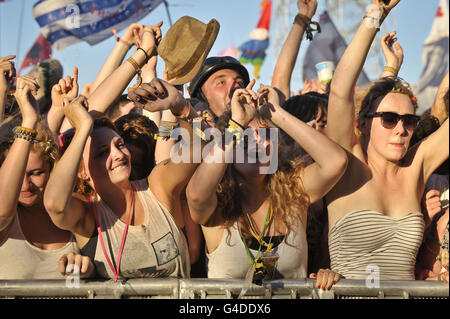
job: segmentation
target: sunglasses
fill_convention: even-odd
[[[413,114],[408,114],[400,115],[396,113],[392,112],[371,112],[366,115],[367,118],[381,117],[381,123],[383,127],[387,129],[391,129],[395,128],[399,120],[401,120],[404,126],[407,130],[411,131],[415,130],[421,117]]]

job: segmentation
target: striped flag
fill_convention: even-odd
[[[79,42],[84,41],[92,45],[96,44],[113,35],[112,29],[119,31],[127,27],[131,24],[143,18],[164,1],[162,0],[40,0],[33,7],[33,16],[38,23],[41,29],[41,33],[51,42],[53,47],[57,50],[61,50],[68,46]]]

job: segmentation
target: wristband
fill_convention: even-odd
[[[386,66],[385,66],[383,70],[384,71],[390,72],[394,74],[395,77],[397,77],[399,70],[396,69],[392,67]]]

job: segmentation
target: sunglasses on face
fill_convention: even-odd
[[[404,126],[407,130],[411,131],[415,130],[420,119],[420,117],[416,115],[412,114],[408,114],[400,115],[396,113],[392,112],[371,112],[366,115],[367,118],[381,117],[381,123],[383,127],[387,129],[391,129],[395,128],[399,120],[401,120]]]

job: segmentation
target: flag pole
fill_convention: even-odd
[[[171,27],[172,25],[172,21],[170,13],[169,8],[168,2],[165,0],[163,0],[165,6],[169,21],[170,25]]]
[[[24,0],[22,0],[21,5],[21,12],[19,22],[19,31],[17,39],[18,39],[16,47],[16,59],[18,63],[20,60],[20,56],[21,42],[23,25],[24,13]]]

